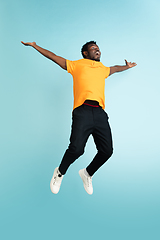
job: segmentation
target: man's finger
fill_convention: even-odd
[[[27,43],[24,43],[22,40],[21,42],[22,44],[27,45]]]
[[[125,59],[126,66],[128,64],[127,60]]]

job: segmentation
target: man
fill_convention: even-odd
[[[72,115],[72,127],[69,146],[65,153],[59,166],[55,170],[52,178],[50,184],[51,191],[56,195],[59,191],[63,177],[71,164],[84,153],[84,149],[89,136],[92,134],[97,150],[98,150],[96,155],[90,164],[86,168],[79,171],[79,174],[83,182],[84,187],[87,193],[91,195],[93,193],[92,178],[93,174],[112,156],[113,151],[111,130],[108,121],[108,114],[104,111],[105,105],[105,98],[104,94],[105,90],[105,79],[114,73],[124,71],[137,65],[138,64],[125,61],[126,65],[122,66],[105,67],[100,61],[101,53],[99,48],[95,41],[90,41],[83,45],[81,52],[84,58],[76,61],[70,61],[58,56],[51,52],[38,46],[35,42],[22,43],[26,46],[31,46],[43,55],[51,60],[70,73],[73,77],[74,105]]]

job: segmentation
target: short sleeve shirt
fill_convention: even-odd
[[[74,109],[83,104],[86,99],[98,101],[100,106],[104,109],[105,107],[105,79],[109,76],[110,72],[110,68],[105,66],[100,62],[88,59],[79,59],[81,60],[73,61],[67,60],[67,71],[72,75],[73,79],[73,84],[74,104],[73,109]]]

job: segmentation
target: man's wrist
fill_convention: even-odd
[[[33,46],[31,47],[36,48],[37,44],[36,46],[36,43],[31,45]]]
[[[129,65],[126,64],[126,70],[130,68]]]

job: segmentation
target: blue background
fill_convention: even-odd
[[[108,1],[72,0],[46,1],[36,0],[22,1],[0,0],[0,35],[1,39],[0,50],[0,107],[1,111],[0,124],[0,143],[1,147],[0,156],[0,236],[2,240],[17,239],[40,239],[80,239],[141,240],[160,239],[160,194],[159,190],[160,180],[159,170],[160,166],[160,153],[159,149],[160,135],[159,91],[160,87],[159,74],[159,49],[160,36],[159,31],[160,19],[159,14],[160,4],[159,0]],[[30,47],[26,47],[19,41],[35,41],[39,45],[61,56],[71,60],[81,59],[80,47],[87,41],[96,40],[102,52],[101,60],[105,66],[124,65],[124,59],[137,62],[137,66],[127,71],[113,75],[106,80],[106,111],[110,118],[114,144],[114,155],[93,177],[94,194],[90,196],[84,191],[81,180],[78,174],[79,169],[86,167],[92,159],[96,152],[92,137],[88,141],[84,155],[71,166],[63,180],[60,192],[56,195],[51,193],[49,185],[54,170],[59,164],[69,142],[72,109],[73,105],[72,76]]]

